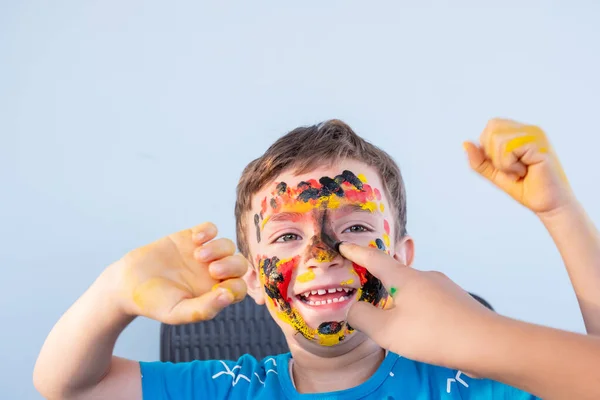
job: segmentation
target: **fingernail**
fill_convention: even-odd
[[[198,259],[202,261],[205,261],[210,258],[211,254],[211,251],[208,249],[199,249],[196,254]]]
[[[232,303],[234,299],[233,293],[229,290],[225,288],[223,288],[219,289],[219,293],[220,292],[217,298],[217,300],[220,304],[224,306],[228,305]]]
[[[467,151],[467,146],[466,142],[463,142],[462,145],[464,151]]]
[[[206,239],[206,234],[204,232],[200,232],[196,234],[195,237],[197,241],[204,241],[205,237]]]
[[[223,266],[218,264],[211,264],[209,267],[209,273],[214,277],[218,277],[222,275],[224,271]]]

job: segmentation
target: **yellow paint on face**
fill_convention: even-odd
[[[313,270],[312,269],[302,274],[297,277],[297,281],[304,283],[314,280],[316,276]]]
[[[378,208],[376,202],[367,202],[363,204],[362,203],[361,208],[367,210],[371,212],[375,212],[377,209]]]
[[[546,153],[548,150],[546,144],[544,140],[538,136],[534,135],[527,135],[523,136],[517,137],[509,141],[506,145],[505,153],[510,153],[519,148],[528,144],[537,142],[540,146],[539,151],[542,153]]]
[[[353,284],[354,280],[355,279],[348,279],[350,280],[343,281],[339,284],[342,286],[345,286]]]
[[[368,183],[366,178],[364,174],[358,174],[357,177],[362,183]]]
[[[289,312],[284,311],[272,301],[267,301],[267,307],[283,321],[291,326],[298,332],[302,334],[305,338],[309,338],[324,346],[332,346],[341,342],[345,336],[350,334],[354,331],[348,328],[347,324],[344,324],[343,328],[335,334],[324,335],[319,333],[318,329],[310,328],[296,308],[291,307]],[[266,281],[266,277],[261,267],[260,270],[260,278],[264,286]],[[278,261],[278,265],[291,261],[291,259]]]
[[[383,234],[383,240],[386,247],[387,248],[391,247],[390,246],[390,239],[388,234]]]
[[[383,214],[385,208],[383,203],[380,203],[380,210]]]
[[[315,259],[318,262],[329,262],[333,260],[336,256],[336,253],[321,249],[317,249]]]

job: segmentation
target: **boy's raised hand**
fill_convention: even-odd
[[[174,233],[155,242],[132,251],[111,267],[115,274],[111,275],[117,283],[115,292],[120,306],[126,314],[145,316],[169,324],[182,324],[211,319],[227,305],[242,300],[246,293],[246,283],[240,278],[246,273],[247,261],[242,255],[235,255],[235,246],[230,239],[215,239],[218,229],[211,223],[204,223],[193,228]]]
[[[467,154],[471,168],[490,181],[535,213],[541,214],[557,210],[571,201],[573,196],[568,181],[557,156],[553,150],[546,135],[543,130],[536,126],[522,124],[514,121],[502,119],[492,119],[488,123],[480,137],[480,142],[479,146],[471,142],[465,142],[464,147]]]
[[[425,272],[406,267],[380,250],[344,242],[340,246],[340,252],[344,257],[365,268],[375,276],[380,279],[393,298],[394,308],[383,310],[364,302],[357,302],[350,309],[348,315],[348,323],[353,327],[365,333],[380,346],[403,356],[414,360],[459,369],[457,361],[464,357],[466,345],[475,346],[473,338],[486,327],[486,321],[496,315],[476,301],[466,292],[444,275],[438,272]]]

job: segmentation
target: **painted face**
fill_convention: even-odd
[[[271,311],[305,338],[327,346],[335,345],[347,338],[354,330],[344,321],[348,309],[354,301],[365,301],[380,307],[385,307],[389,296],[382,283],[364,268],[345,259],[336,251],[336,243],[343,240],[373,247],[390,253],[390,217],[377,173],[359,163],[366,172],[360,173],[345,169],[335,174],[323,175],[334,170],[319,170],[322,176],[312,177],[287,174],[280,176],[280,180],[259,193],[256,199],[256,211],[252,217],[256,239],[254,260],[267,296],[267,304]]]

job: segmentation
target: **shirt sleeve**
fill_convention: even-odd
[[[244,357],[237,361],[212,360],[208,361],[196,361],[180,363],[162,362],[140,362],[143,400],[194,400],[236,398],[230,392],[237,382],[244,379],[251,381],[246,377],[252,375],[248,373],[244,374],[240,371],[252,371],[255,366],[255,360]]]

